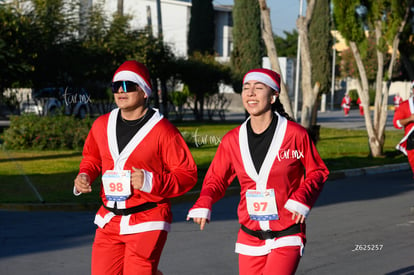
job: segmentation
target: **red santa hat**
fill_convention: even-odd
[[[260,69],[253,69],[246,73],[243,79],[243,84],[251,80],[255,80],[263,83],[270,87],[274,90],[278,92],[280,92],[280,75],[277,73],[271,70],[263,68],[258,68]]]
[[[148,69],[142,64],[138,62],[133,60],[129,60],[124,62],[116,71],[113,77],[113,82],[120,81],[131,81],[137,84],[145,93],[148,97],[151,95],[152,89],[150,79],[150,75]]]

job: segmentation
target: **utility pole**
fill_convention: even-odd
[[[146,12],[147,16],[147,28],[150,35],[152,38],[153,34],[152,24],[151,7],[149,6],[147,6]]]
[[[118,15],[123,16],[123,8],[124,4],[123,0],[118,0],[117,3],[117,11]]]
[[[157,14],[158,30],[158,38],[161,39],[162,39],[163,35],[162,25],[162,21],[161,6],[161,0],[157,0]]]
[[[336,32],[334,36],[333,49],[332,72],[331,89],[331,111],[335,110],[334,109],[334,99],[335,81],[335,70],[336,54],[336,50],[335,46],[336,40]]]
[[[300,50],[301,52],[300,43],[300,35],[299,33],[298,38],[297,54],[296,67],[296,72],[295,89],[294,108],[294,118],[297,122],[298,101],[299,91],[300,80],[299,82],[300,70]],[[302,10],[303,0],[300,0],[299,17],[303,16],[302,15]]]

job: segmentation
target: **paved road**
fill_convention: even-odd
[[[332,111],[328,109],[324,112],[318,111],[317,123],[323,127],[329,128],[352,129],[359,129],[366,130],[364,117],[360,115],[358,109],[351,109],[347,117],[344,116],[343,110],[339,109],[332,110]],[[387,113],[386,130],[398,130],[393,127],[392,121],[394,113],[391,109]],[[231,113],[225,116],[227,120],[232,120],[241,121],[245,118],[244,113]],[[300,111],[297,117],[300,118]]]
[[[324,112],[318,112],[318,124],[322,125],[322,127],[330,128],[353,129],[359,129],[366,130],[364,117],[360,115],[358,109],[351,109],[349,114],[346,118],[342,110],[334,110],[332,111],[328,110]],[[388,111],[387,113],[386,130],[398,130],[393,127],[392,121],[394,113],[393,111]]]
[[[330,128],[359,129],[365,129],[365,122],[363,117],[359,115],[359,110],[355,109],[350,110],[349,116],[345,117],[343,111],[339,109],[334,110],[328,110],[324,112],[318,112],[318,123],[324,127]],[[245,117],[245,113],[230,113],[226,115],[226,120],[243,121]],[[393,111],[388,111],[386,126],[387,129],[394,129],[392,123],[393,115]],[[0,129],[9,127],[10,121],[6,120],[0,118]],[[192,119],[191,115],[188,119]],[[300,118],[300,111],[298,115]]]
[[[414,210],[414,183],[408,170],[398,172],[351,177],[328,181],[319,199],[308,220],[308,241],[303,258],[297,271],[299,275],[384,274],[388,275],[407,274],[414,274]],[[89,274],[90,254],[94,231],[93,218],[94,212],[44,212],[0,211],[0,274],[60,274]],[[236,219],[237,196],[230,196],[218,202],[214,207],[212,221],[204,231],[199,231],[196,225],[185,221],[185,216],[192,203],[182,203],[173,206],[174,221],[160,264],[160,269],[167,275],[178,275],[237,274],[237,255],[233,252],[236,235],[239,226]],[[377,245],[376,251],[353,251],[357,245]]]
[[[323,274],[384,274],[388,275],[407,274],[414,274],[414,208],[414,182],[408,169],[380,174],[372,171],[363,175],[359,173],[345,173],[358,175],[328,182],[308,220],[308,243],[297,273],[301,275]],[[0,274],[61,274],[89,274],[90,256],[95,227],[93,223],[94,212],[8,211],[2,210],[0,214]],[[229,196],[218,202],[214,207],[212,221],[202,233],[197,226],[184,220],[191,203],[182,203],[173,206],[174,221],[160,264],[160,269],[167,275],[237,274],[237,255],[233,252],[236,235],[239,226],[236,219],[237,196]],[[359,128],[364,129],[364,123],[357,110],[351,110],[350,116],[344,118],[341,111],[328,111],[318,115],[320,124],[324,127]],[[382,250],[372,251],[354,251],[357,245],[368,245]],[[392,128],[392,115],[390,112],[387,123],[387,128]]]

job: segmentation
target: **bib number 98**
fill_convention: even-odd
[[[110,183],[109,186],[111,192],[121,192],[123,191],[123,187],[122,183],[118,182],[119,183]]]
[[[118,170],[107,170],[103,176],[102,179],[104,190],[107,200],[114,201],[125,201],[131,194],[130,171],[128,170],[116,171]]]

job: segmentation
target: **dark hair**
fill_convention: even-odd
[[[294,121],[294,119],[289,116],[285,111],[283,105],[280,101],[279,96],[278,97],[277,95],[276,100],[272,105],[272,111],[277,111],[277,113],[289,120],[292,121]]]

